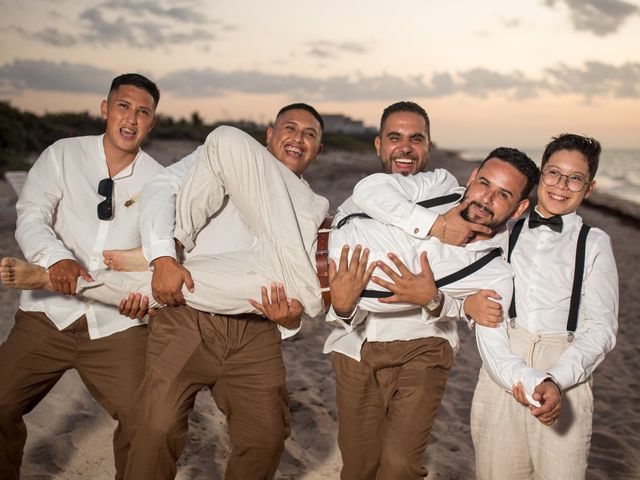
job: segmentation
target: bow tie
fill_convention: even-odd
[[[534,209],[530,215],[528,224],[529,228],[536,228],[540,226],[545,225],[555,232],[561,233],[562,231],[563,222],[561,216],[555,215],[549,218],[544,218],[539,215]]]

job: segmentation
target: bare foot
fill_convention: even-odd
[[[116,271],[125,271],[129,272],[138,271],[146,271],[150,268],[145,257],[143,256],[141,246],[126,250],[103,250],[103,262],[107,268]]]
[[[54,291],[49,278],[49,275],[46,269],[37,265],[31,264],[19,259],[11,257],[5,257],[0,260],[0,280],[5,287],[24,290],[45,290]]]

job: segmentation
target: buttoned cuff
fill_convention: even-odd
[[[359,324],[363,322],[367,315],[367,311],[361,310],[357,305],[349,317],[342,317],[337,314],[332,306],[331,306],[325,317],[325,321],[338,324],[348,332],[350,332]]]
[[[171,257],[177,260],[177,255],[175,247],[175,241],[172,239],[165,239],[161,240],[154,241],[147,249],[143,245],[142,252],[144,256],[150,265],[155,259],[162,257]]]
[[[290,329],[278,324],[277,326],[279,331],[281,335],[281,339],[284,340],[291,337],[295,336],[301,329],[303,320],[301,318],[299,326],[294,329]]]
[[[548,372],[548,376],[552,376],[556,380],[560,387],[563,391],[575,385],[576,382],[573,370],[570,365],[555,364]]]
[[[416,205],[408,219],[399,225],[405,232],[411,236],[418,238],[426,238],[439,215],[432,211],[417,205]]]
[[[48,269],[55,264],[62,260],[76,260],[72,253],[66,250],[57,250],[55,251],[51,251],[44,255],[37,263],[42,266]]]
[[[525,394],[527,399],[530,403],[536,407],[540,407],[542,405],[538,401],[534,400],[532,395],[533,395],[535,388],[547,378],[549,377],[549,374],[541,372],[535,369],[528,368],[526,372],[522,381],[525,390]]]

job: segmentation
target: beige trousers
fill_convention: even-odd
[[[585,478],[592,428],[593,399],[590,380],[577,385],[563,392],[561,415],[552,427],[544,426],[530,412],[528,408],[516,402],[510,394],[495,384],[483,368],[480,373],[473,399],[471,414],[471,432],[476,455],[476,475],[478,480],[559,480],[580,480]],[[555,364],[563,352],[569,345],[566,335],[535,335],[521,328],[509,328],[511,351],[524,360],[528,365],[541,371],[546,371]]]
[[[231,198],[258,239],[253,249],[248,252],[238,252],[215,256],[193,257],[184,264],[191,271],[195,284],[195,294],[184,293],[188,305],[200,310],[224,314],[259,313],[247,302],[248,298],[260,298],[260,287],[275,281],[284,283],[288,296],[300,300],[307,314],[314,316],[322,312],[319,286],[314,263],[317,232],[330,206],[325,198],[315,194],[306,183],[300,179],[249,135],[235,128],[223,126],[215,129],[207,138],[201,153],[183,180],[177,197],[175,237],[189,250],[193,247],[195,237],[211,216],[221,208],[227,195]],[[81,282],[78,293],[105,303],[116,304],[132,291],[138,291],[151,297],[149,272],[137,272],[126,274],[118,272],[91,273],[98,282],[91,288],[91,283]]]
[[[340,353],[333,353],[333,365],[336,375],[336,399],[339,421],[338,441],[343,461],[341,480],[410,480],[423,478],[428,475],[423,460],[430,432],[443,396],[450,369],[453,363],[453,351],[448,341],[441,338],[431,337],[407,341],[381,342],[366,342],[362,348],[360,362]]]

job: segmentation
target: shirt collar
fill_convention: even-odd
[[[126,167],[115,175],[112,179],[115,180],[125,178],[130,176],[133,174],[134,166],[139,158],[144,153],[140,147],[136,156],[132,162]],[[99,158],[101,159],[105,171],[107,172],[106,175],[108,178],[108,169],[106,161],[106,157],[104,149],[104,138],[105,134],[103,134],[98,137]]]
[[[576,211],[574,211],[560,216],[563,222],[563,233],[572,230],[578,220],[578,216]],[[533,208],[539,215],[543,216],[539,210],[537,205]]]

